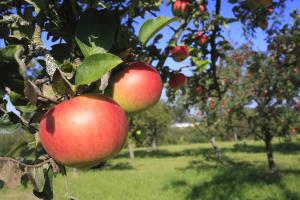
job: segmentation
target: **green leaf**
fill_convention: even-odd
[[[28,80],[26,80],[25,83],[24,94],[27,99],[34,105],[36,105],[37,102],[38,96],[42,94],[40,90],[32,81]]]
[[[81,51],[85,57],[93,54],[102,53],[109,51],[112,47],[119,23],[120,19],[118,14],[105,10],[99,11],[91,9],[85,12],[81,17],[76,29],[76,41],[79,46]]]
[[[38,14],[43,7],[44,7],[44,3],[43,0],[25,0],[27,3],[32,4],[34,8],[36,13]]]
[[[39,167],[37,168],[29,168],[28,173],[29,178],[34,188],[37,192],[42,192],[44,188],[46,180],[45,177],[44,173],[44,169],[43,167]]]
[[[15,106],[17,110],[21,111],[23,113],[30,113],[34,112],[37,108],[37,107],[29,102],[27,105],[23,106]]]
[[[67,79],[64,74],[61,70],[56,69],[56,70],[53,76],[53,83],[52,85],[53,91],[60,95],[71,94],[69,95],[74,95],[74,87]]]
[[[16,106],[22,105],[23,106],[27,105],[28,101],[24,96],[20,94],[13,91],[12,90],[9,96],[9,98],[13,105]]]
[[[22,46],[18,45],[11,45],[7,46],[5,48],[1,48],[0,51],[0,58],[1,60],[10,61],[15,61],[15,55],[16,51],[23,48]]]
[[[10,119],[9,115],[6,114],[0,117],[0,134],[11,134],[16,132],[20,130],[21,126],[21,124],[17,123],[13,123]]]
[[[138,35],[139,39],[143,44],[147,44],[148,41],[158,32],[167,25],[172,22],[176,21],[176,18],[171,18],[163,16],[161,16],[159,17],[147,20],[141,27]]]
[[[0,97],[2,100],[5,94],[5,91],[2,89],[0,89]]]
[[[104,53],[100,54],[95,54],[90,56],[83,60],[83,61],[79,67],[75,76],[75,81],[76,85],[88,84],[97,80],[103,76],[103,75],[111,70],[115,67],[122,63],[122,60],[118,57],[112,54],[107,53]]]
[[[192,60],[195,64],[197,68],[197,71],[202,72],[208,67],[209,61],[207,60],[203,60],[199,58],[195,57],[192,57]]]
[[[28,142],[26,141],[21,141],[21,142],[13,146],[9,152],[4,156],[7,157],[11,157],[15,158],[19,157],[23,154],[25,154],[22,152],[27,151],[28,151]]]

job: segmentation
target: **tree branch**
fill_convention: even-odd
[[[41,167],[46,164],[49,163],[50,163],[50,164],[54,162],[52,158],[50,158],[40,163],[36,164],[31,164],[33,165],[22,163],[21,161],[8,157],[0,157],[0,161],[8,161],[16,163],[24,167],[31,168],[36,168]]]
[[[220,31],[219,25],[220,24],[215,22],[214,27],[211,38],[210,42],[211,46],[211,67],[213,82],[213,88],[217,90],[219,99],[221,99],[222,98],[220,89],[217,78],[216,65],[217,61],[219,56],[217,50],[216,41],[218,32]],[[220,14],[221,4],[221,0],[216,0],[216,15],[219,16]]]
[[[168,44],[169,44],[174,41],[178,40],[179,37],[185,29],[189,23],[191,19],[191,17],[184,19],[184,21],[175,32],[172,37],[169,41]],[[164,50],[160,57],[159,61],[156,67],[159,71],[160,70],[162,69],[165,62],[168,57],[169,53],[169,46],[167,46]]]

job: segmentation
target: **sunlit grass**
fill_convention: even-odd
[[[68,169],[68,176],[71,194],[81,200],[91,200],[95,199],[112,200],[192,200],[199,199],[216,200],[253,199],[265,200],[300,199],[300,143],[281,144],[277,142],[274,146],[275,154],[275,159],[279,172],[272,176],[268,173],[266,158],[263,143],[251,141],[234,147],[234,142],[226,142],[218,143],[222,153],[222,162],[217,162],[211,150],[210,144],[197,144],[161,147],[156,151],[150,151],[146,148],[136,149],[136,160],[129,160],[128,152],[125,150],[116,158],[107,162],[106,166],[100,169],[85,171],[73,171],[73,169]],[[9,191],[6,189],[0,191],[0,199],[17,199],[28,200],[33,198],[25,196],[25,190],[27,195],[31,193],[30,189],[21,188],[16,191]],[[62,176],[57,176],[54,180],[54,199],[64,199],[66,192],[65,181]],[[12,193],[20,196],[8,197]]]

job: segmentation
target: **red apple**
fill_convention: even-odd
[[[170,78],[170,82],[169,83],[171,88],[176,89],[180,88],[181,87],[187,83],[187,78],[184,74],[180,73],[175,73],[177,74],[173,74]]]
[[[297,110],[300,110],[300,102],[299,102],[293,107]]]
[[[297,133],[297,129],[296,128],[292,128],[290,131],[291,134],[296,134]]]
[[[227,102],[227,99],[223,99],[221,105],[223,109],[227,104],[228,100]]]
[[[150,65],[146,63],[142,62],[132,62],[129,66],[124,68],[112,77],[111,88],[111,95],[114,100],[122,107],[125,112],[132,114],[145,110],[150,107],[156,104],[160,98],[162,91],[162,81],[160,76],[156,69]]]
[[[189,0],[176,0],[173,4],[173,9],[172,7],[173,14],[174,16],[181,17],[187,17],[189,13],[190,5],[190,4]]]
[[[227,111],[228,114],[232,112],[232,109],[228,108]]]
[[[258,26],[265,30],[266,29],[267,29],[269,25],[267,20],[265,19],[260,19],[258,22]]]
[[[271,5],[268,9],[268,13],[271,14],[272,14],[274,9],[273,8]]]
[[[206,90],[206,88],[201,85],[198,85],[197,87],[196,85],[195,92],[198,96],[199,95],[203,94]]]
[[[200,32],[197,32],[196,37],[195,37],[197,41],[198,39],[198,43],[201,45],[204,45],[207,41],[208,38],[207,37],[204,33]]]
[[[44,148],[51,157],[60,164],[77,168],[87,168],[92,167],[104,161],[117,154],[121,149],[127,137],[127,119],[125,114],[119,105],[109,98],[99,94],[99,95],[88,94],[76,97],[70,100],[65,101],[57,105],[48,111],[43,117],[40,123],[39,134],[40,140]]]
[[[207,10],[205,3],[201,3],[199,6],[199,12],[202,14],[204,14]]]
[[[189,49],[185,46],[178,46],[173,48],[172,49],[171,47],[170,52],[172,56],[175,61],[180,62],[186,59],[189,55]]]

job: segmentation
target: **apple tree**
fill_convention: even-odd
[[[162,0],[143,1],[131,0],[112,1],[106,0],[101,1],[35,0],[2,0],[0,4],[0,37],[3,48],[0,49],[0,61],[1,129],[8,131],[21,127],[35,136],[35,141],[21,144],[13,151],[14,155],[0,158],[0,178],[8,187],[13,188],[19,185],[22,176],[26,176],[34,186],[34,194],[40,198],[53,199],[51,183],[53,173],[61,172],[66,175],[65,165],[73,167],[89,167],[105,160],[118,153],[125,141],[127,130],[126,115],[132,115],[145,110],[154,105],[161,95],[163,83],[168,82],[172,75],[179,73],[164,65],[170,53],[175,61],[181,61],[189,56],[191,63],[192,77],[189,78],[186,94],[192,96],[187,104],[191,105],[206,99],[194,94],[207,91],[206,96],[215,97],[221,99],[222,95],[217,72],[217,64],[220,58],[224,57],[227,50],[231,48],[228,41],[222,36],[222,26],[239,20],[246,24],[245,29],[252,33],[262,15],[266,20],[273,12],[264,12],[270,8],[281,9],[285,1],[274,2],[261,0],[258,4],[248,1],[232,0],[234,18],[221,15],[222,0],[216,0],[214,10],[210,13],[206,8],[208,1],[177,0],[170,2],[175,17],[157,16]],[[171,38],[165,47],[157,48],[162,35],[157,33],[164,27],[169,27],[172,31]],[[137,35],[134,24],[137,17],[144,17],[147,12],[154,17],[144,22]],[[2,99],[8,96],[18,112],[10,112]],[[94,154],[93,149],[97,144],[106,146]],[[101,138],[102,132],[106,131],[114,137]],[[174,90],[170,89],[167,93],[170,99],[174,99]],[[171,22],[179,22],[178,26],[173,27]],[[118,138],[117,142],[111,142],[112,138]],[[81,152],[72,151],[73,147]],[[72,198],[69,192],[67,198]],[[99,121],[101,128],[97,126]]]
[[[232,101],[232,113],[239,116],[247,121],[252,135],[259,139],[263,140],[265,144],[270,173],[274,173],[276,170],[272,147],[272,140],[275,136],[284,137],[290,137],[290,134],[297,134],[297,124],[299,124],[299,110],[297,106],[299,102],[299,47],[300,43],[299,38],[299,12],[292,13],[294,21],[292,25],[285,25],[282,29],[270,31],[269,34],[270,37],[268,41],[269,44],[267,52],[258,52],[251,49],[249,45],[245,45],[241,48],[229,54],[226,65],[232,68],[240,67],[241,75],[234,79],[236,83],[231,85],[227,91],[230,103]],[[232,120],[227,122],[232,125]]]

